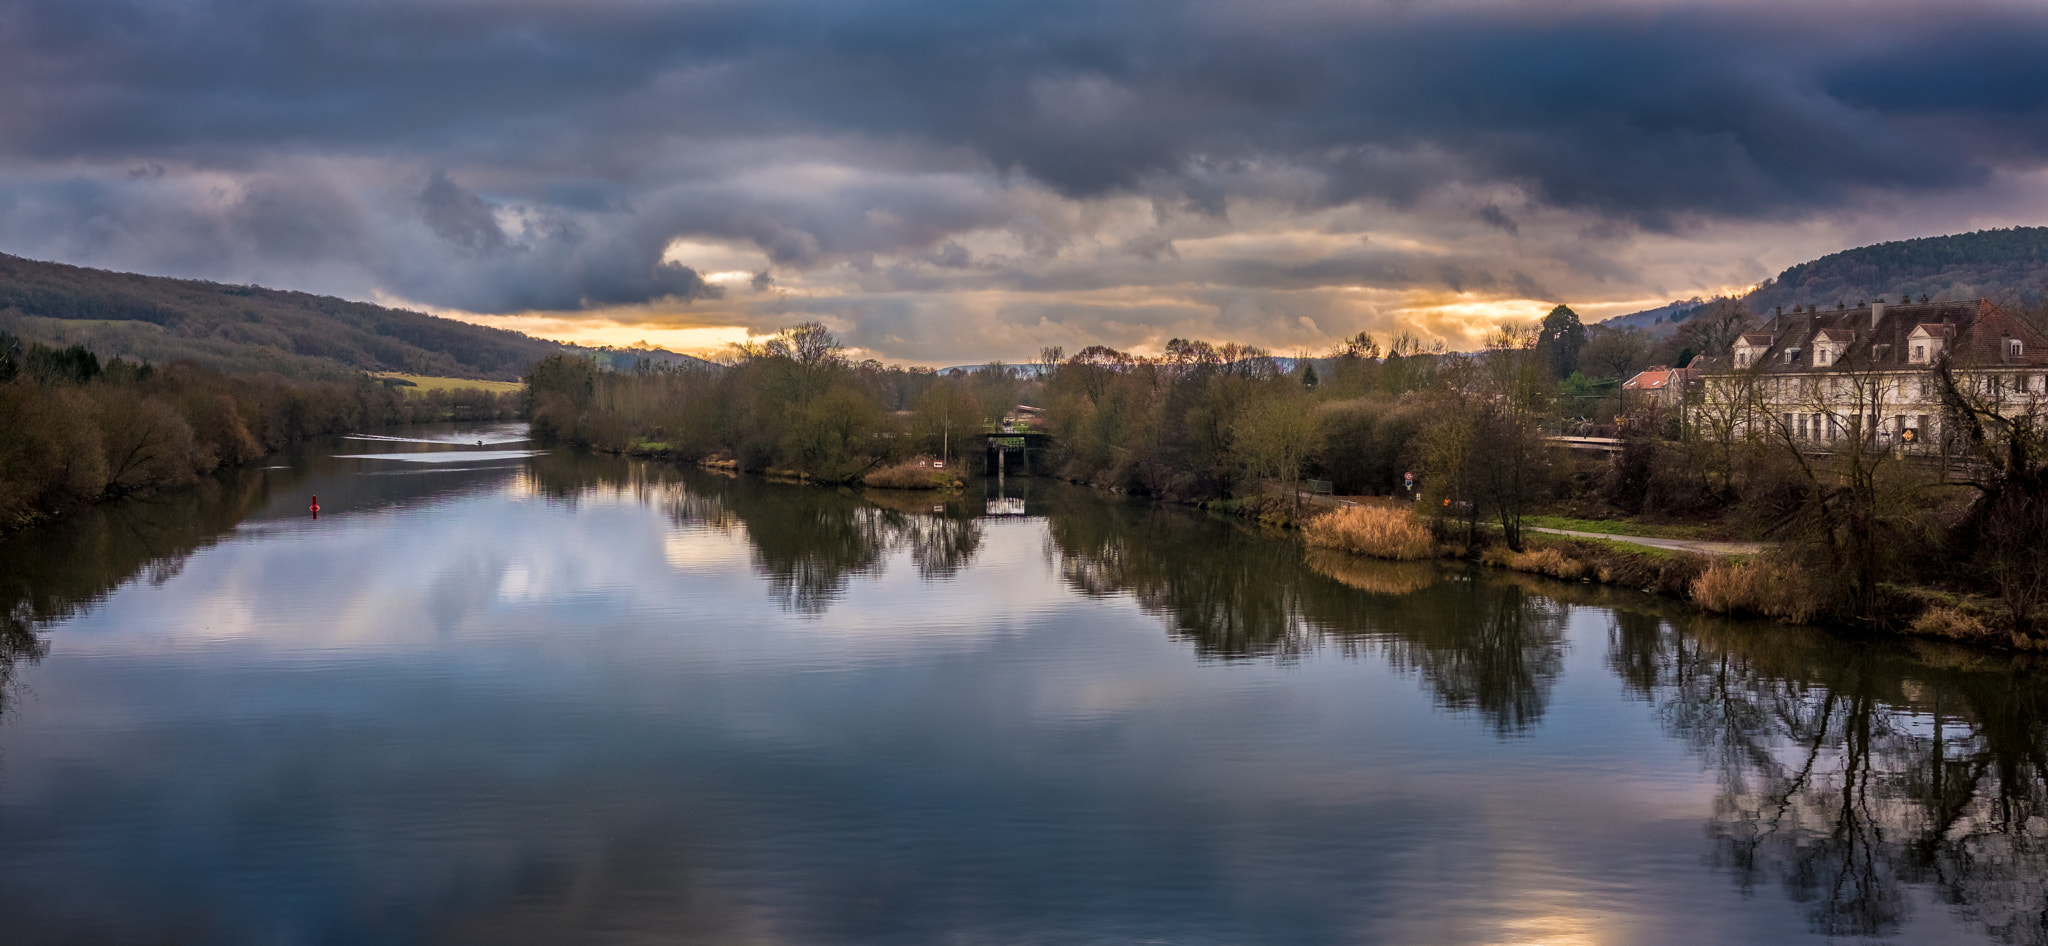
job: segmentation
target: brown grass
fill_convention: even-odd
[[[1821,614],[1824,603],[1819,583],[1797,565],[1767,556],[1755,556],[1744,560],[1724,560],[1713,563],[1691,584],[1690,595],[1694,602],[1707,610],[1725,613],[1748,613],[1804,624]]]
[[[1566,555],[1556,548],[1546,547],[1514,554],[1511,567],[1519,571],[1538,573],[1566,580],[1575,580],[1585,577],[1588,567],[1583,563]]]
[[[1976,641],[1981,641],[1992,636],[1990,628],[1978,617],[1958,608],[1934,606],[1922,612],[1910,625],[1911,632],[1917,635]]]
[[[1418,560],[1435,557],[1437,550],[1428,526],[1410,510],[1367,506],[1346,506],[1310,520],[1303,527],[1304,541],[1311,547],[1332,549],[1393,560]]]
[[[1706,566],[1701,556],[1597,540],[1560,539],[1532,539],[1527,550],[1518,553],[1499,545],[1487,547],[1479,553],[1481,563],[1518,572],[1545,575],[1569,581],[1590,580],[1641,590],[1650,593],[1683,597]]]
[[[862,481],[868,487],[885,489],[927,490],[948,489],[960,485],[950,470],[934,467],[932,457],[918,457],[870,472]]]

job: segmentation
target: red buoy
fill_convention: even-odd
[[[310,511],[315,519],[317,515],[320,510],[316,495],[312,497],[310,508]]]

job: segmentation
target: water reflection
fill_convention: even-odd
[[[82,510],[58,522],[0,538],[0,720],[3,716],[19,667],[48,655],[44,629],[82,613],[140,575],[151,586],[161,586],[177,577],[193,555],[244,529],[266,529],[282,523],[304,526],[308,499],[318,494],[329,526],[350,517],[442,502],[503,480],[519,468],[478,452],[448,453],[448,448],[482,438],[490,445],[524,440],[519,425],[461,426],[437,425],[420,428],[419,436],[371,435],[386,444],[408,444],[423,455],[466,457],[469,465],[434,476],[367,476],[359,459],[335,455],[338,442],[319,442],[281,458],[271,467],[227,471],[167,495],[130,499]]]
[[[796,488],[612,458],[549,454],[417,476],[318,455],[160,502],[101,510],[28,541],[0,543],[0,693],[48,649],[38,630],[73,617],[137,577],[162,586],[223,537],[354,529],[359,548],[408,542],[459,520],[471,542],[547,543],[549,554],[474,570],[459,553],[417,565],[450,588],[410,615],[438,632],[428,646],[359,651],[306,673],[307,650],[226,657],[195,647],[176,669],[274,698],[192,709],[183,740],[157,738],[159,714],[131,712],[89,778],[42,774],[65,805],[23,806],[87,838],[171,771],[256,771],[232,806],[215,803],[228,782],[195,782],[153,812],[211,821],[214,846],[260,863],[295,815],[236,816],[299,806],[331,820],[286,839],[346,851],[362,837],[409,837],[397,861],[440,864],[449,825],[466,826],[474,871],[414,905],[453,939],[566,938],[637,910],[646,930],[685,930],[708,941],[766,937],[762,890],[802,890],[808,941],[941,938],[1007,909],[987,939],[1051,939],[1032,911],[1056,900],[1121,933],[1157,931],[1166,912],[1249,939],[1289,921],[1304,942],[1387,929],[1414,889],[1450,889],[1472,902],[1513,903],[1510,878],[1532,889],[1591,889],[1558,863],[1627,859],[1568,811],[1578,791],[1634,797],[1608,781],[1631,749],[1602,742],[1632,725],[1686,771],[1635,777],[1686,783],[1648,823],[1683,826],[1671,848],[1703,878],[1708,863],[1733,883],[1702,885],[1790,906],[1811,932],[1829,937],[1921,934],[1954,916],[2001,943],[2048,943],[2048,687],[2034,662],[1939,648],[1890,647],[1701,617],[1625,592],[1317,553],[1231,522],[1040,483],[954,497]],[[1054,610],[940,656],[927,640],[891,636],[889,658],[822,673],[801,654],[861,611],[853,584],[893,568],[970,593],[921,604],[943,621],[1004,591],[988,581],[1007,553]],[[148,646],[112,653],[70,696],[167,685]],[[611,586],[561,570],[531,585],[536,606],[495,611],[516,567],[602,558]],[[1282,889],[1309,907],[1232,912],[1228,894]],[[1542,852],[1487,848],[1468,832],[1536,835],[1555,827]],[[698,594],[674,610],[635,614],[631,588],[671,580],[649,595]],[[742,660],[723,632],[793,627]],[[137,931],[183,888],[129,877],[159,899],[135,909]],[[607,541],[652,535],[652,569],[631,571],[632,548]],[[0,845],[29,876],[20,817]],[[476,499],[467,517],[390,514]],[[366,901],[405,902],[340,866]],[[1621,879],[1614,901],[1588,900],[1576,923],[1638,893]],[[160,693],[133,706],[184,713],[189,705]],[[300,509],[312,491],[334,512],[311,524]],[[881,588],[892,608],[922,590],[901,581]],[[112,860],[80,860],[65,880],[107,872]],[[1526,790],[1536,801],[1505,816],[1491,807]],[[1155,901],[1133,907],[1101,890],[1140,891]],[[716,603],[716,623],[676,617]],[[282,733],[258,766],[243,754]],[[1458,938],[1432,927],[1400,941]],[[1046,884],[1060,895],[1001,899]]]
[[[1390,563],[1325,553],[1304,557],[1296,543],[1175,510],[1074,498],[1053,509],[1048,525],[1050,551],[1064,580],[1079,593],[1094,596],[1130,594],[1205,657],[1232,659],[1261,657],[1294,658],[1327,644],[1353,656],[1381,655],[1395,668],[1416,674],[1445,708],[1478,713],[1498,735],[1525,733],[1540,721],[1563,662],[1566,607],[1510,583],[1447,581],[1436,563]]]
[[[562,453],[535,460],[535,478],[547,494],[569,503],[590,489],[626,494],[663,509],[677,525],[742,531],[752,550],[754,570],[764,579],[767,595],[784,609],[814,618],[822,615],[844,596],[853,579],[881,573],[892,553],[905,550],[918,576],[930,581],[953,578],[969,564],[983,543],[982,525],[966,511],[975,506],[958,495],[793,487],[754,479],[715,476],[666,465]]]
[[[2048,685],[2035,661],[1933,647],[1910,650],[1696,619],[1669,622],[1639,613],[1617,612],[1611,634],[1610,664],[1631,689],[1654,702],[1663,725],[1692,748],[1717,777],[1719,791],[1709,829],[1714,859],[1744,891],[1773,882],[1801,907],[1814,931],[1831,936],[1883,936],[1899,933],[1915,911],[1909,888],[1921,887],[2003,943],[2048,943],[2048,822],[2042,819],[2048,772]]]
[[[0,720],[4,716],[20,666],[38,661],[49,651],[42,632],[51,625],[75,616],[140,574],[153,586],[173,580],[193,553],[215,543],[270,498],[269,479],[259,472],[245,471],[206,480],[168,499],[131,501],[85,510],[60,523],[22,532],[0,542]]]

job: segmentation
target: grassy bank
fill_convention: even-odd
[[[1345,506],[1300,521],[1300,538],[1310,549],[1311,566],[1330,574],[1342,573],[1347,555],[1410,562],[1434,559],[1473,559],[1490,566],[1564,580],[1615,585],[1680,599],[1709,612],[1766,618],[1796,624],[1831,624],[1820,579],[1782,555],[1714,556],[1633,544],[1627,541],[1532,535],[1519,551],[1485,538],[1477,549],[1449,539],[1443,526],[1408,509],[1383,506]],[[1856,628],[1967,642],[1976,645],[2027,650],[2048,649],[2048,641],[2015,631],[1995,602],[1980,597],[1898,586],[1886,588],[1886,622]]]

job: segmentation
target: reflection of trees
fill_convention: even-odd
[[[1404,615],[1403,631],[1388,641],[1387,652],[1394,667],[1415,669],[1430,682],[1438,700],[1448,708],[1478,711],[1502,736],[1524,732],[1540,721],[1563,662],[1566,611],[1562,606],[1531,595],[1515,584],[1474,582],[1442,585],[1414,597],[1420,607]]]
[[[262,474],[244,471],[204,479],[195,485],[148,501],[132,501],[90,508],[54,525],[7,537],[0,545],[0,715],[4,710],[18,667],[38,661],[48,650],[38,631],[79,614],[140,573],[158,585],[176,576],[192,553],[215,542],[268,497]]]
[[[806,615],[821,614],[844,593],[854,576],[879,572],[891,552],[905,549],[921,578],[942,580],[958,573],[979,549],[983,537],[979,523],[956,514],[906,512],[875,505],[848,491],[790,488],[745,481],[730,481],[720,496],[725,506],[744,525],[755,554],[755,569],[767,579],[770,595],[784,607]]]
[[[970,518],[932,515],[896,515],[900,522],[897,526],[910,552],[910,557],[920,577],[930,580],[950,578],[959,573],[979,550],[984,535],[979,521]]]
[[[1664,725],[1698,752],[1721,782],[1710,832],[1717,862],[1744,888],[1775,880],[1804,909],[1815,931],[1828,935],[1884,935],[1897,932],[1911,913],[1910,888],[1921,887],[2004,942],[2048,944],[2048,823],[2040,810],[2047,799],[2048,689],[2037,671],[1980,654],[1934,653],[1937,660],[1917,661],[1883,647],[1778,631],[1754,632],[1703,619],[1684,632],[1644,616],[1619,616],[1611,632],[1610,662],[1633,689],[1654,701]]]
[[[4,718],[9,696],[12,693],[17,667],[39,661],[47,652],[47,643],[35,632],[35,625],[15,614],[0,615],[0,718]]]
[[[1318,559],[1311,568],[1296,544],[1175,511],[1078,500],[1055,506],[1049,524],[1050,554],[1066,583],[1091,597],[1127,592],[1205,657],[1231,658],[1298,655],[1326,641],[1347,650],[1380,649],[1395,668],[1416,672],[1446,708],[1480,713],[1503,735],[1525,730],[1540,720],[1563,659],[1564,609],[1508,583],[1419,580],[1413,563],[1382,563],[1355,558],[1339,563]]]
[[[755,479],[713,476],[669,465],[565,454],[536,459],[535,470],[543,493],[569,501],[590,487],[612,489],[662,506],[672,521],[726,530],[741,526],[752,548],[755,569],[766,581],[770,596],[784,608],[806,615],[821,615],[844,594],[854,577],[880,572],[892,552],[905,551],[920,577],[936,581],[953,577],[970,562],[983,543],[982,525],[955,506],[936,502],[927,494],[861,495],[848,490],[780,485]]]
[[[1048,523],[1051,555],[1063,579],[1082,594],[1099,597],[1128,592],[1146,612],[1168,621],[1170,633],[1186,639],[1205,657],[1231,658],[1298,653],[1314,645],[1299,595],[1307,588],[1300,576],[1314,577],[1314,590],[1355,595],[1333,582],[1306,572],[1294,547],[1177,512],[1081,498],[1057,504]]]

